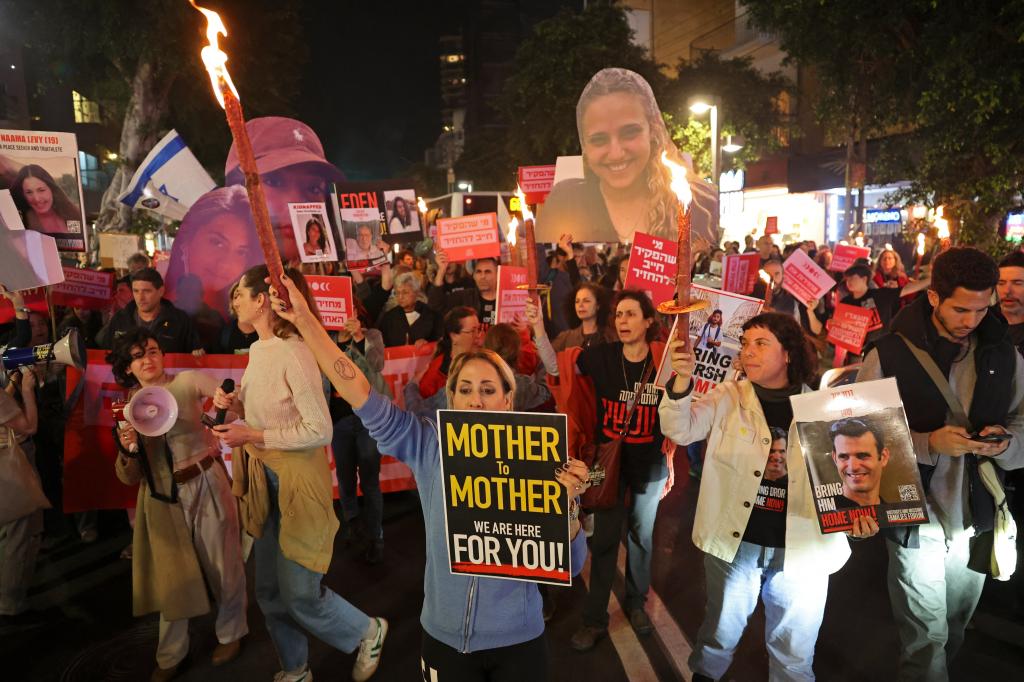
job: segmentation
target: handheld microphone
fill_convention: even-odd
[[[229,378],[224,380],[221,386],[222,391],[227,394],[234,392],[235,388],[235,383],[233,379]],[[227,409],[217,409],[215,421],[215,425],[223,425],[226,418]]]

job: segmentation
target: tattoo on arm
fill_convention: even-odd
[[[336,360],[334,364],[334,371],[342,380],[353,380],[356,376],[355,368],[346,356],[343,355]]]

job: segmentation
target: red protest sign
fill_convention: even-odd
[[[751,294],[758,279],[760,266],[760,257],[758,253],[753,253],[729,255],[724,257],[723,262],[722,290],[747,295]]]
[[[805,304],[811,301],[818,299],[835,286],[836,282],[829,274],[810,259],[802,249],[796,249],[783,264],[783,288],[788,291]]]
[[[550,192],[554,182],[556,165],[552,164],[539,166],[524,166],[518,168],[518,179],[519,185],[526,197],[526,201],[530,204],[543,203]]]
[[[767,235],[776,234],[779,232],[778,227],[778,216],[769,216],[766,220],[765,230],[764,234]]]
[[[64,282],[54,285],[52,289],[52,300],[54,304],[96,310],[104,309],[111,303],[113,296],[113,287],[114,277],[112,273],[65,267],[63,269],[65,278]]]
[[[520,285],[528,283],[527,268],[501,265],[498,269],[498,281],[496,297],[496,323],[512,323],[525,320],[525,308],[529,294],[528,290],[516,288]]]
[[[346,321],[354,315],[352,285],[352,281],[350,277],[318,276],[307,275],[306,278],[318,307],[323,321],[324,328],[330,330],[342,330]]]
[[[452,218],[437,219],[437,231],[436,250],[447,252],[450,262],[459,262],[488,257],[500,258],[500,247],[496,212]]]
[[[851,245],[838,244],[833,253],[833,258],[828,269],[832,271],[842,272],[852,266],[858,258],[870,258],[870,248]]]
[[[841,303],[836,306],[834,314],[828,324],[828,341],[838,347],[855,354],[860,354],[873,317],[873,310]]]
[[[634,235],[634,240],[629,259],[628,272],[623,286],[627,289],[638,289],[646,292],[655,304],[672,300],[675,293],[676,264],[678,247],[675,242],[654,237],[638,231]]]

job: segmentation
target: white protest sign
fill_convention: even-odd
[[[836,283],[832,276],[820,267],[801,249],[796,249],[783,265],[783,288],[805,304],[811,301],[818,299],[834,287]]]
[[[0,282],[11,291],[19,291],[64,282],[64,276],[55,239],[40,232],[21,229],[23,230],[0,230]]]

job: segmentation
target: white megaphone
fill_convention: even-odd
[[[49,363],[54,363],[73,366],[81,370],[85,369],[87,356],[83,340],[77,329],[72,328],[62,339],[55,343],[23,348],[10,348],[4,349],[0,358],[0,363],[5,371],[24,366]]]
[[[151,437],[164,435],[174,426],[178,416],[178,405],[172,394],[165,388],[157,386],[143,388],[135,393],[123,410],[124,417],[139,434]]]

